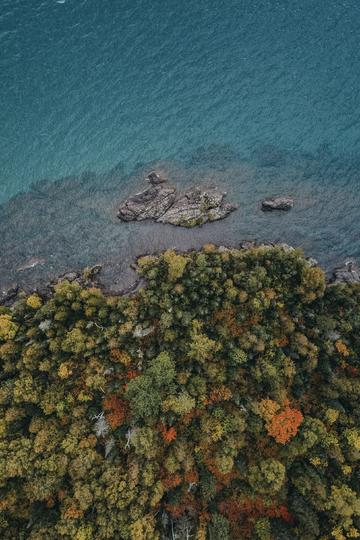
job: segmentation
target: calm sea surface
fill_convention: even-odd
[[[245,238],[280,240],[301,246],[325,266],[336,264],[348,256],[360,257],[359,211],[360,201],[360,0],[42,0],[0,0],[0,204],[0,288],[16,283],[36,285],[66,269],[103,261],[123,276],[133,255],[166,247],[192,247],[209,240],[235,244]],[[114,217],[120,199],[144,185],[143,176],[158,162],[179,186],[209,180],[227,189],[229,198],[239,203],[240,209],[224,221],[191,232],[152,224],[121,224]],[[262,214],[258,204],[263,196],[289,193],[296,198],[295,209],[287,214]],[[20,270],[32,258],[43,261],[32,268]]]

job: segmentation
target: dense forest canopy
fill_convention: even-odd
[[[225,250],[207,244],[202,250],[184,254],[167,251],[158,257],[142,257],[137,264],[148,285],[132,295],[114,297],[75,282],[59,281],[49,299],[35,294],[22,298],[10,308],[0,306],[0,349],[1,371],[0,400],[0,536],[5,540],[25,539],[34,540],[72,539],[77,540],[228,540],[232,539],[297,540],[360,538],[360,402],[359,354],[360,350],[360,285],[326,285],[323,271],[309,264],[300,251],[261,247],[247,250]]]

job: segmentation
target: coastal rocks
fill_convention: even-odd
[[[192,227],[204,224],[204,223],[219,220],[225,218],[230,212],[234,211],[237,207],[233,205],[224,202],[226,193],[220,191],[215,187],[202,188],[198,187],[194,187],[189,189],[181,196],[174,203],[157,221],[163,223],[168,223],[174,225],[186,227]]]
[[[96,264],[96,265],[84,268],[82,275],[82,278],[85,283],[95,283],[98,275],[100,273],[102,269],[102,265],[100,264]]]
[[[360,283],[360,267],[354,259],[349,259],[340,267],[338,267],[333,270],[333,277],[332,281],[334,284],[343,283]]]
[[[59,283],[65,281],[78,284],[82,287],[97,287],[100,285],[98,281],[98,275],[102,269],[102,265],[98,264],[90,267],[86,267],[81,271],[74,271],[70,270],[45,284],[41,288],[37,288],[36,292],[45,299],[50,297],[55,286]]]
[[[294,200],[290,197],[284,196],[281,197],[269,198],[262,201],[262,205],[261,207],[263,211],[281,210],[286,211],[292,209],[294,204]]]
[[[61,276],[59,278],[60,281],[66,280],[70,282],[72,282],[76,280],[81,276],[80,272],[69,271]]]
[[[238,207],[224,202],[226,194],[214,186],[206,187],[193,187],[188,189],[183,193],[178,194],[176,188],[168,184],[167,179],[154,171],[149,174],[147,178],[151,185],[149,188],[128,198],[119,208],[118,217],[124,221],[140,221],[151,219],[159,223],[165,223],[185,227],[194,227],[205,223],[222,219]]]
[[[167,182],[167,178],[166,178],[155,171],[152,171],[147,177],[147,178],[150,183],[150,184],[155,185],[161,184]]]
[[[13,286],[9,288],[4,290],[0,290],[0,305],[9,305],[11,304],[15,301],[20,289],[18,285],[14,284]]]
[[[241,249],[250,249],[256,246],[256,240],[242,240],[244,241],[240,242],[239,247]]]
[[[164,214],[171,206],[174,202],[176,197],[176,188],[162,183],[156,185],[152,185],[147,189],[128,198],[119,209],[118,214],[119,219],[126,221],[140,221],[148,219],[156,220]]]

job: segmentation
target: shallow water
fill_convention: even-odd
[[[351,170],[348,162],[341,163],[325,152],[316,156],[304,155],[295,156],[267,147],[257,153],[251,161],[242,160],[227,147],[200,149],[186,161],[169,161],[149,164],[127,174],[119,167],[106,174],[98,175],[89,173],[52,182],[41,182],[33,185],[28,192],[18,195],[0,208],[0,224],[2,232],[2,256],[0,260],[0,288],[5,289],[16,283],[26,288],[43,285],[50,279],[69,269],[80,269],[86,265],[103,264],[102,283],[114,291],[122,290],[135,279],[129,265],[139,254],[152,253],[170,247],[181,249],[196,248],[207,242],[237,246],[243,239],[256,239],[287,243],[304,248],[306,254],[317,258],[324,267],[329,269],[349,256],[360,257],[360,246],[357,224],[354,220],[360,206],[360,192],[348,188],[356,181],[359,163],[354,163]],[[126,223],[117,220],[116,211],[122,199],[147,185],[143,178],[154,167],[160,167],[179,188],[195,184],[215,184],[228,190],[228,200],[239,203],[239,209],[223,220],[190,230],[152,222]],[[289,212],[261,212],[260,203],[263,198],[278,193],[291,194],[295,199],[295,208]],[[41,262],[28,269],[33,259]]]
[[[328,267],[348,256],[360,256],[359,219],[360,147],[360,3],[356,0],[252,0],[200,0],[195,2],[128,0],[117,2],[90,0],[3,0],[0,16],[0,196],[0,289],[12,283],[36,285],[61,271],[109,260],[108,281],[114,280],[114,268],[119,275],[119,286],[129,278],[128,264],[133,255],[170,246],[191,247],[209,241],[235,244],[246,237],[279,240],[302,246]],[[120,200],[143,184],[143,175],[160,159],[174,181],[181,185],[210,179],[228,190],[230,198],[240,204],[240,209],[224,221],[191,231],[153,224],[124,224],[117,222],[114,210]],[[261,197],[277,194],[292,194],[296,200],[295,209],[287,214],[264,214],[258,210]],[[31,269],[17,271],[33,257],[44,261]],[[85,170],[96,170],[96,175],[82,174]],[[115,163],[123,164],[108,174]],[[66,181],[53,181],[68,176]]]

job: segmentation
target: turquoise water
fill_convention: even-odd
[[[180,233],[164,227],[161,232],[171,245],[181,241],[188,244],[211,234],[233,242],[246,236],[287,238],[328,264],[348,255],[359,255],[358,217],[360,163],[360,4],[358,0],[166,0],[2,0],[0,18],[0,199],[4,204],[0,214],[2,258],[0,270],[16,281],[15,268],[32,256],[54,259],[45,274],[57,271],[60,261],[76,266],[102,257],[105,253],[85,240],[87,227],[80,211],[69,205],[64,190],[47,187],[41,195],[50,217],[64,212],[64,222],[57,224],[38,207],[39,189],[30,186],[42,179],[52,180],[90,170],[102,174],[120,163],[116,175],[107,175],[108,212],[113,203],[131,191],[129,184],[140,186],[139,167],[155,160],[166,160],[170,171],[183,171],[175,176],[179,184],[209,175],[226,187],[243,209],[211,232]],[[286,191],[297,195],[300,202],[291,216],[258,216],[257,197]],[[82,199],[84,186],[88,189],[97,213],[92,222],[108,249],[108,230],[95,200],[104,201],[103,176],[95,186],[84,176],[81,185],[73,177],[73,201]],[[126,227],[113,222],[114,230],[109,239],[123,253],[133,251]],[[131,229],[141,238],[148,238],[149,224]],[[154,234],[152,245],[156,248],[161,240]],[[68,238],[83,238],[80,247]],[[66,228],[72,227],[65,235],[55,227]],[[22,191],[25,195],[10,200]]]

